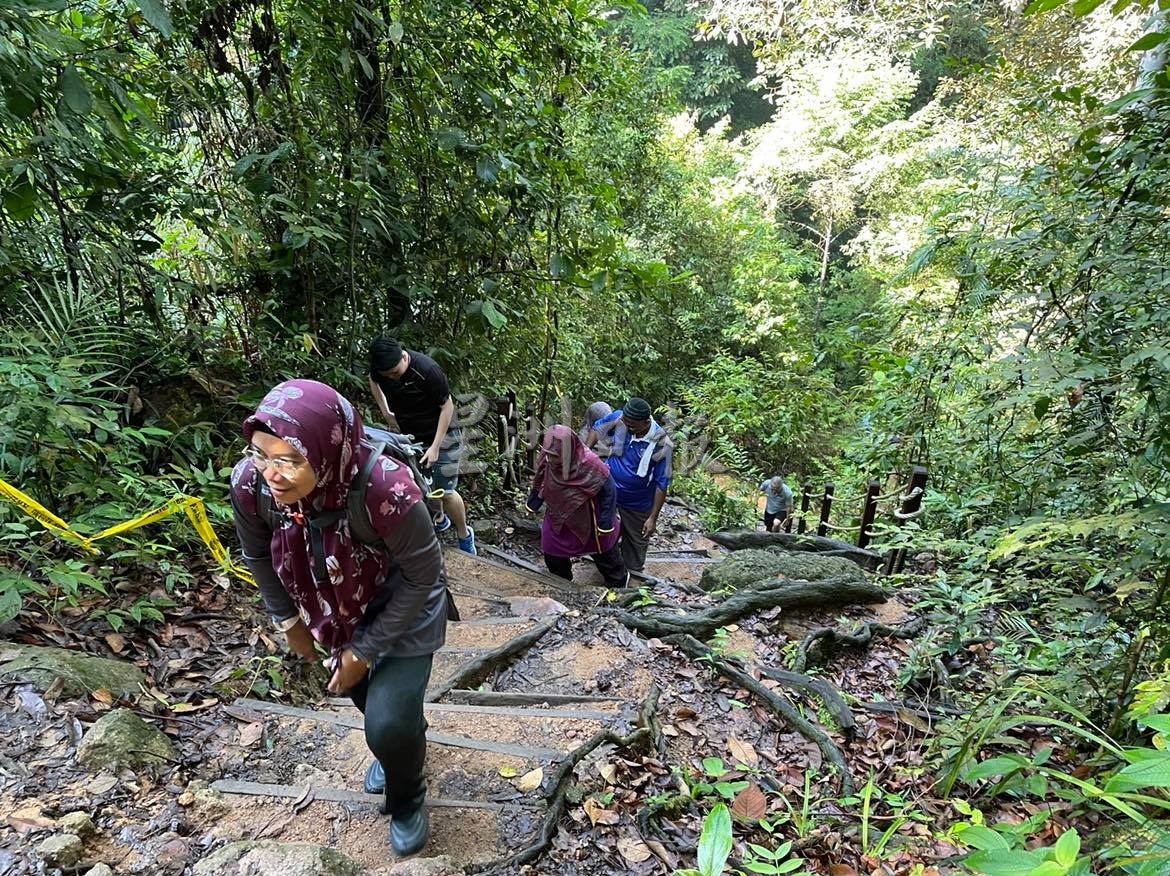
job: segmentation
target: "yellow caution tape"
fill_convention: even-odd
[[[227,551],[214,533],[203,502],[200,498],[179,494],[162,505],[135,518],[105,529],[92,536],[86,536],[77,532],[66,522],[25,493],[0,479],[0,499],[6,500],[40,523],[47,529],[62,538],[75,542],[92,555],[100,551],[92,544],[103,539],[128,532],[159,521],[180,511],[184,512],[215,560],[225,571],[243,581],[255,586],[255,581],[250,572],[231,561]]]

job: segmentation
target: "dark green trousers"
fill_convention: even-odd
[[[433,654],[412,657],[385,657],[376,661],[367,675],[349,694],[356,706],[364,715],[366,741],[372,753],[381,763],[386,775],[386,794],[384,810],[393,817],[407,816],[423,804],[426,793],[425,765],[427,724],[423,711],[424,698],[432,668]]]

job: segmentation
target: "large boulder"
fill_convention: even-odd
[[[120,767],[137,768],[144,765],[168,761],[174,759],[174,750],[170,739],[163,733],[131,711],[124,709],[115,709],[101,717],[89,730],[82,739],[78,747],[78,762],[95,771]]]
[[[40,691],[45,691],[59,678],[63,683],[62,693],[68,697],[86,695],[92,691],[104,688],[116,696],[128,696],[136,694],[145,678],[143,673],[138,667],[123,661],[93,656],[77,651],[59,648],[22,645],[0,641],[0,679],[32,684]]]
[[[284,843],[266,840],[233,842],[199,861],[193,869],[194,876],[282,876],[358,876],[363,868],[357,863],[333,849],[308,843]]]
[[[774,578],[809,581],[842,576],[852,580],[860,581],[865,579],[865,574],[859,566],[843,557],[823,556],[812,553],[802,553],[757,549],[744,549],[733,552],[721,562],[708,565],[703,572],[700,583],[705,590],[747,589]]]

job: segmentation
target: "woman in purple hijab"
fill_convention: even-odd
[[[583,444],[578,435],[565,425],[553,425],[546,430],[537,463],[533,486],[527,502],[528,510],[537,511],[543,503],[546,507],[541,532],[541,545],[548,570],[561,577],[572,580],[572,558],[590,554],[608,587],[619,588],[628,585],[629,575],[617,547],[620,520],[616,516],[616,488],[608,466]]]
[[[423,702],[435,651],[443,645],[450,604],[441,552],[428,511],[407,467],[384,455],[371,463],[364,510],[379,542],[367,545],[351,535],[346,510],[349,487],[375,450],[363,440],[362,419],[347,399],[331,387],[311,380],[290,380],[273,388],[243,425],[245,456],[233,469],[231,499],[244,559],[257,581],[267,611],[293,651],[308,660],[315,657],[315,643],[328,653],[333,673],[328,689],[349,695],[365,717],[365,737],[375,759],[365,774],[365,789],[372,793],[385,792],[384,811],[391,815],[390,838],[395,854],[413,854],[425,845],[428,829],[423,768],[426,748]]]

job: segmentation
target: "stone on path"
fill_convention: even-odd
[[[194,876],[220,876],[227,873],[247,874],[251,876],[359,876],[364,869],[359,864],[333,849],[308,843],[284,843],[267,840],[233,842],[199,861],[193,868]]]
[[[402,861],[388,868],[380,868],[374,872],[380,876],[455,876],[464,872],[449,856],[444,855],[439,856],[414,858]]]
[[[747,589],[767,580],[780,577],[808,581],[847,575],[850,580],[864,580],[865,573],[858,565],[842,557],[821,556],[811,553],[796,553],[757,549],[743,549],[732,553],[720,562],[708,565],[703,572],[700,585],[704,590],[731,589]]]
[[[476,542],[482,544],[497,545],[499,540],[495,522],[490,519],[477,519],[469,524],[470,528],[474,531]]]
[[[84,874],[84,876],[115,876],[114,872],[106,863],[98,863]]]
[[[37,850],[40,857],[49,865],[60,867],[69,867],[81,860],[83,849],[83,842],[78,836],[71,834],[57,834],[45,840],[39,845]]]
[[[122,767],[135,768],[147,764],[163,762],[174,758],[174,749],[168,737],[134,713],[126,709],[116,709],[101,717],[86,733],[78,747],[78,762],[94,771]]]
[[[92,835],[97,831],[91,816],[84,812],[76,811],[67,814],[58,820],[58,827],[65,832],[82,838]]]
[[[0,680],[30,683],[44,693],[58,678],[63,682],[62,694],[67,697],[82,696],[99,689],[106,689],[116,696],[127,696],[135,694],[146,677],[137,666],[120,660],[92,656],[78,651],[59,648],[22,645],[0,641]]]
[[[515,616],[530,617],[553,615],[566,613],[568,609],[565,605],[550,597],[518,596],[511,599],[509,605],[510,613]]]
[[[217,819],[230,811],[232,807],[221,791],[210,787],[205,780],[197,779],[190,782],[177,800],[180,806],[192,808],[202,816],[211,819]]]

